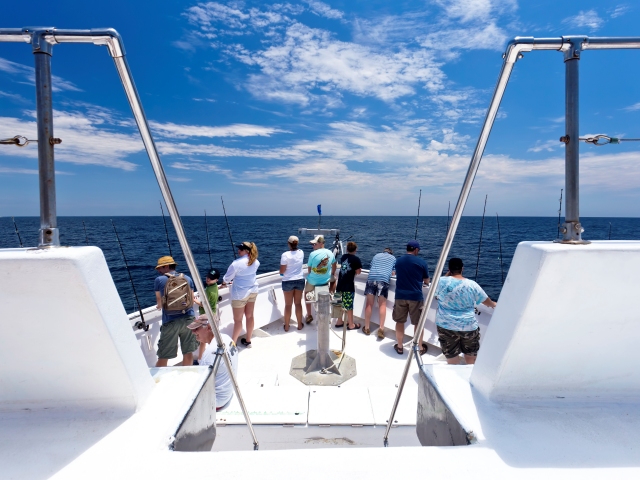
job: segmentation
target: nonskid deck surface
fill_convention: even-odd
[[[292,321],[289,332],[284,332],[282,319],[254,331],[251,348],[239,347],[238,378],[242,394],[263,449],[316,448],[355,446],[380,446],[406,360],[408,347],[403,355],[398,355],[393,348],[396,332],[385,328],[385,340],[377,340],[377,325],[371,324],[372,334],[368,336],[357,330],[347,332],[346,354],[356,359],[357,375],[339,386],[307,386],[289,374],[293,358],[315,347],[317,343],[317,322],[315,321],[298,331],[296,321]],[[213,450],[247,449],[252,447],[240,406],[235,395],[228,407],[217,413],[218,437],[214,445]],[[415,432],[416,421],[418,368],[414,361],[394,422],[396,444],[419,445]],[[437,347],[430,346],[430,351],[422,357],[425,363],[445,362]],[[332,333],[330,342],[333,350],[341,350],[341,339]],[[342,336],[343,329],[331,328],[338,335]],[[355,319],[357,323],[365,324],[362,319]],[[405,334],[405,343],[412,339]]]

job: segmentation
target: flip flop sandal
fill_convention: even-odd
[[[370,335],[371,332],[369,328],[365,327],[362,327],[362,330],[365,335]]]
[[[284,326],[284,331],[287,332],[289,331],[290,325],[287,323],[285,323]]]
[[[297,328],[297,330],[302,330],[304,327],[304,323],[300,323]]]
[[[250,341],[248,343],[245,338],[242,338],[240,342],[241,342],[241,344],[247,348],[251,348],[252,344]]]
[[[356,330],[361,328],[361,324],[356,323],[355,325],[354,323],[354,328],[349,328],[351,327],[347,326],[347,330]]]
[[[381,328],[379,329],[378,330],[377,335],[378,339],[384,339],[385,337],[384,332]]]
[[[338,326],[337,322],[334,327],[337,328],[343,328],[344,324],[343,322],[343,324],[339,324]]]
[[[422,344],[422,348],[420,349],[419,353],[421,356],[427,353],[428,347],[428,345],[427,344],[423,342]]]
[[[394,344],[394,347],[393,347],[397,354],[402,355],[403,353],[403,348],[401,345],[399,348],[398,344]]]
[[[313,320],[313,316],[311,315],[307,315],[305,320],[306,324],[310,324]]]

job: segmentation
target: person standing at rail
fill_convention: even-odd
[[[330,250],[325,248],[325,240],[323,235],[317,235],[310,242],[313,246],[313,250],[310,254],[307,261],[308,273],[304,291],[305,296],[312,291],[315,293],[316,286],[323,286],[335,282],[336,260],[334,255]],[[313,322],[313,317],[311,313],[311,307],[310,303],[306,303],[306,324]]]
[[[183,356],[182,366],[189,366],[193,365],[193,353],[199,346],[194,334],[186,327],[195,319],[193,307],[193,291],[195,287],[191,278],[184,274],[176,273],[177,264],[171,256],[163,256],[158,260],[158,264],[155,268],[160,275],[154,280],[154,288],[157,302],[156,308],[162,310],[162,322],[157,353],[158,358],[156,367],[166,367],[169,359],[177,357],[178,340]]]
[[[304,326],[303,320],[302,299],[305,283],[302,267],[304,262],[304,252],[298,248],[299,237],[291,235],[288,240],[289,251],[282,253],[279,272],[282,277],[282,290],[285,298],[284,321],[284,330],[289,332],[289,326],[292,310],[292,306],[295,302],[295,311],[297,322],[297,329],[301,330]]]
[[[355,255],[357,251],[357,244],[354,242],[347,242],[347,253],[342,256],[340,260],[340,270],[337,285],[337,292],[342,294],[342,307],[347,313],[347,330],[353,330],[358,329],[362,326],[358,323],[354,323],[353,316],[353,307],[355,295],[355,276],[361,273],[362,264],[360,258]],[[336,328],[340,328],[344,325],[336,323]],[[368,335],[371,333],[363,328],[363,332]]]
[[[254,327],[254,312],[255,302],[258,295],[258,285],[256,279],[257,273],[260,263],[257,259],[258,255],[258,249],[254,242],[244,242],[236,245],[238,252],[238,257],[229,267],[223,278],[222,288],[230,284],[231,303],[233,312],[234,324],[232,340],[236,344],[242,330],[243,317],[246,317],[246,335],[240,342],[247,348],[251,348],[251,339]]]
[[[480,331],[475,315],[475,307],[481,303],[494,309],[497,303],[492,301],[480,286],[474,281],[463,277],[463,261],[459,258],[450,258],[449,263],[449,269],[446,275],[439,280],[435,295],[438,300],[438,307],[436,315],[436,325],[442,350],[449,364],[459,364],[461,352],[467,364],[475,364],[480,344]]]
[[[364,292],[366,298],[365,315],[365,325],[362,331],[370,331],[370,320],[376,296],[378,298],[379,316],[380,325],[377,334],[378,339],[384,339],[384,325],[386,317],[386,302],[391,276],[395,274],[395,268],[396,260],[391,249],[387,247],[384,252],[376,254],[372,259],[369,273]]]
[[[422,290],[423,284],[428,285],[430,281],[427,263],[423,259],[418,257],[420,249],[420,243],[412,239],[407,245],[406,249],[407,253],[398,259],[395,266],[397,279],[396,283],[395,300],[392,317],[396,324],[396,335],[397,343],[393,347],[398,354],[403,354],[403,341],[405,326],[408,316],[414,328],[414,336],[419,335],[420,352],[421,356],[427,351],[426,344],[423,344],[423,332],[417,332],[417,327],[423,306],[424,298]]]

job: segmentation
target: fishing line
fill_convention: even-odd
[[[234,257],[234,259],[237,259],[237,256],[235,246],[233,241],[229,224],[223,199],[222,195],[221,197],[221,201],[223,209],[225,219],[228,231],[231,244]]]
[[[478,273],[481,248],[483,232],[485,214],[486,210],[486,205],[487,203],[488,193],[485,197],[484,207],[482,219],[480,235],[478,249],[477,260],[475,276],[475,281],[477,282]]]
[[[418,226],[419,217],[421,201],[421,188],[420,190],[419,199],[418,210],[417,214],[415,231],[414,240],[417,240]]]
[[[89,243],[87,233],[86,226],[84,221],[82,221],[83,226],[85,235],[86,245],[89,246]]]
[[[501,239],[501,235],[499,221],[498,213],[496,213],[497,226],[498,230],[499,244],[499,256],[500,264],[501,278],[502,286],[504,283],[503,262],[502,248]]]
[[[143,329],[144,331],[148,331],[149,327],[145,322],[143,314],[137,294],[134,283],[122,245],[115,225],[111,218],[111,222],[113,227],[117,242],[119,246],[130,281],[132,288],[134,297],[137,305],[141,320],[135,324],[135,329]]]
[[[448,204],[447,225],[446,233],[448,234],[449,230],[450,218],[450,202],[449,200]]]
[[[14,225],[15,232],[18,238],[19,242],[20,248],[23,248],[23,245],[19,231],[16,223],[14,217],[11,217]]]
[[[170,256],[174,257],[173,256],[170,244],[169,235],[163,208],[162,201],[160,201],[161,212],[165,230],[167,243],[169,251]]]
[[[210,243],[209,239],[208,224],[207,219],[206,208],[204,211],[205,225],[206,235],[207,241],[208,253],[210,265],[210,269],[213,269],[211,255]]]

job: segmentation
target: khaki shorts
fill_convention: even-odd
[[[409,315],[412,325],[417,325],[419,321],[423,305],[423,301],[405,300],[395,300],[392,315],[392,319],[397,323],[405,323],[407,319]]]
[[[239,300],[232,300],[232,308],[244,308],[247,304],[248,303],[255,303],[258,293],[252,293],[243,299]]]

